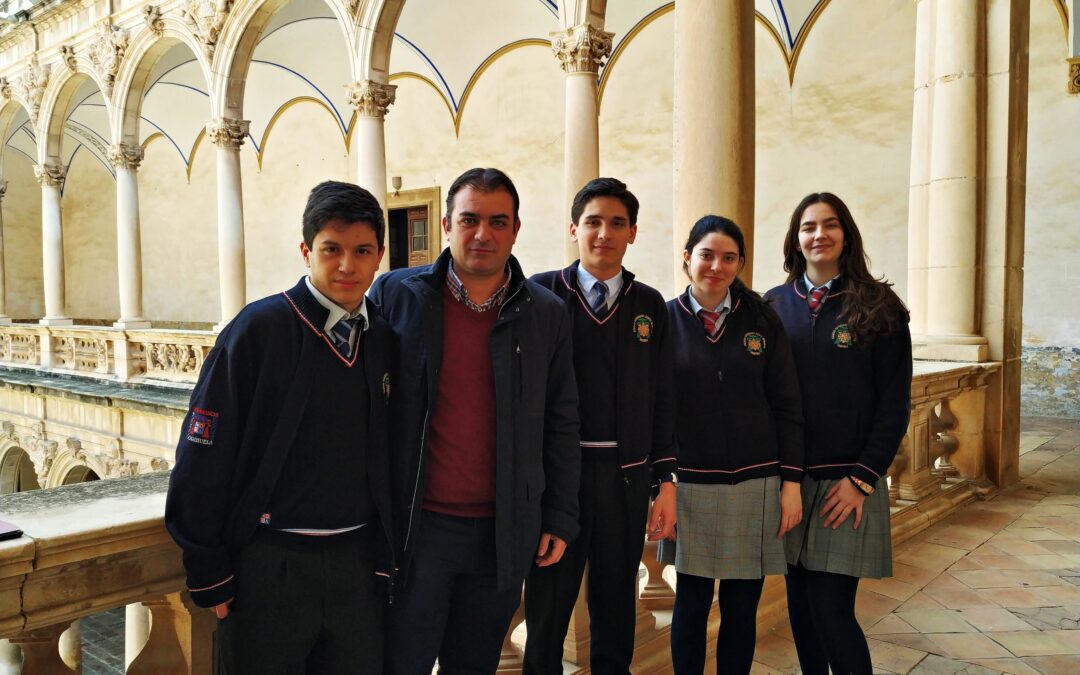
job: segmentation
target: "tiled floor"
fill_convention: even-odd
[[[110,610],[82,619],[81,624],[83,655],[83,675],[121,675],[124,671],[125,609],[121,607]]]
[[[894,577],[860,583],[856,612],[867,635],[876,672],[905,674],[1008,673],[1019,675],[1076,675],[1080,668],[1080,423],[1062,419],[1026,418],[1022,420],[1020,469],[1022,481],[988,501],[975,503],[898,547],[894,554]],[[800,672],[789,626],[784,624],[758,640],[754,673],[764,674]]]

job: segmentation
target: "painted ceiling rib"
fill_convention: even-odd
[[[330,99],[316,84],[300,73],[279,63],[263,60],[253,59],[252,62],[279,68],[295,76],[310,86],[334,113],[338,120],[343,132],[347,131],[347,125],[336,105]]]
[[[403,35],[395,32],[394,36],[402,41],[421,57],[438,77],[450,99],[453,110],[456,114],[458,107],[458,103],[451,89],[442,74],[425,52]]]

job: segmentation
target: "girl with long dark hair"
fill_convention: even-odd
[[[717,673],[749,673],[756,643],[756,612],[765,576],[786,571],[782,536],[802,518],[803,431],[796,372],[784,329],[776,313],[736,277],[746,261],[742,231],[729,219],[711,215],[701,218],[692,228],[684,249],[684,268],[690,279],[688,290],[668,304],[675,359],[677,413],[676,446],[679,482],[677,489],[678,541],[674,561],[678,576],[671,639],[674,673],[699,675],[705,668],[706,632],[715,583],[719,579],[720,628],[717,643]]]
[[[785,325],[797,367],[805,421],[806,476],[801,487],[805,519],[786,536],[788,609],[801,667],[806,674],[872,673],[870,653],[854,612],[858,579],[887,577],[892,574],[890,516],[885,475],[906,432],[909,418],[912,363],[908,312],[887,282],[872,277],[860,233],[845,203],[828,192],[807,195],[794,210],[784,244],[786,282],[765,294]]]

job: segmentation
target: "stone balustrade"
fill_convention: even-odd
[[[155,329],[123,330],[109,327],[87,326],[40,326],[36,324],[0,324],[0,366],[23,368],[27,367],[123,382],[160,382],[194,384],[206,356],[217,339],[214,331]]]
[[[211,673],[214,620],[209,612],[194,609],[182,591],[183,577],[179,552],[161,525],[167,474],[161,472],[0,497],[0,513],[26,530],[26,538],[0,543],[0,637],[22,648],[25,674],[71,672],[63,661],[72,661],[78,642],[61,638],[75,620],[99,611],[124,605],[143,608],[153,616],[149,638],[128,669],[129,673]],[[902,542],[968,502],[993,490],[985,477],[984,414],[988,381],[1000,365],[917,362],[912,389],[912,417],[910,427],[888,476],[895,543]],[[673,570],[656,561],[656,545],[647,542],[642,559],[643,575],[639,593],[635,672],[670,672],[669,633],[675,592]],[[580,673],[588,672],[589,624],[581,595],[564,647],[564,658]],[[783,580],[768,578],[759,610],[759,630],[765,630],[786,615]],[[523,611],[519,608],[505,642],[499,673],[520,672],[525,630]],[[121,333],[128,344],[153,344],[151,336],[108,329],[96,334]],[[53,341],[75,336],[92,342],[91,334],[67,328],[47,334]],[[169,344],[204,346],[197,335],[184,344],[178,335]],[[710,630],[716,629],[720,618],[714,607]],[[127,633],[132,640],[141,633],[132,626]]]

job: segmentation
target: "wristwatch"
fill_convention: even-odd
[[[874,486],[853,476],[849,475],[848,478],[855,487],[866,496],[873,494],[875,490]]]

